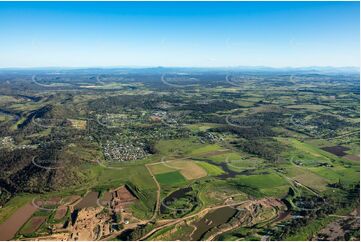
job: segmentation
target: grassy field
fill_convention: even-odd
[[[267,196],[277,197],[281,198],[285,196],[288,192],[289,184],[284,178],[279,175],[272,173],[268,174],[252,175],[245,176],[241,176],[237,177],[237,183],[257,189],[262,193]]]
[[[193,149],[191,153],[190,154],[194,156],[196,156],[203,155],[201,156],[207,155],[212,152],[219,151],[219,150],[223,150],[225,149],[216,144],[212,144],[210,145],[204,145],[196,149]]]
[[[0,121],[5,131],[0,139],[9,136],[14,140],[12,149],[0,153],[5,169],[0,178],[11,185],[20,180],[24,182],[7,202],[8,193],[1,194],[0,223],[36,196],[41,198],[64,197],[70,195],[84,196],[87,192],[94,191],[102,193],[126,184],[138,199],[129,207],[136,220],[153,220],[147,225],[156,226],[168,222],[158,220],[185,216],[176,212],[155,213],[158,191],[162,200],[174,192],[192,188],[191,194],[183,196],[185,202],[177,198],[173,208],[182,207],[190,201],[198,203],[189,214],[197,213],[203,209],[232,202],[249,201],[270,197],[288,201],[292,210],[291,218],[303,208],[297,203],[321,196],[347,200],[346,193],[351,185],[359,184],[359,141],[358,84],[354,84],[355,76],[344,76],[338,82],[336,76],[306,75],[299,77],[301,81],[289,84],[289,76],[275,74],[259,75],[260,83],[239,77],[241,88],[223,82],[224,73],[203,77],[207,84],[188,89],[170,89],[152,82],[142,83],[143,77],[147,80],[159,79],[159,72],[155,75],[148,73],[143,75],[123,74],[133,80],[128,82],[118,75],[105,75],[102,83],[96,82],[96,75],[75,74],[62,80],[67,75],[43,77],[43,84],[58,83],[64,87],[52,88],[41,87],[20,76],[8,84],[15,87],[1,86],[8,94],[0,96],[0,110],[12,115],[0,114]],[[36,172],[29,159],[33,154],[54,158],[62,158],[71,162],[64,175],[56,170],[49,173]],[[189,221],[159,231],[147,239],[172,240],[189,240],[193,229]],[[254,227],[242,228],[221,238],[241,240],[261,238]],[[309,239],[309,230],[313,233],[330,220],[310,223],[290,239]],[[335,146],[347,147],[347,156],[337,156],[321,148]],[[39,127],[41,119],[46,125],[47,119],[60,119],[69,121],[53,128]],[[49,224],[65,222],[63,218],[57,221],[49,214],[48,219],[38,231],[46,233]],[[233,123],[251,123],[254,128],[238,128],[226,122],[228,116]],[[39,111],[39,124],[25,118]],[[178,124],[171,127],[162,122],[168,119]],[[31,233],[31,222],[24,226],[25,233]],[[107,127],[95,121],[97,118],[114,127]],[[24,191],[37,191],[34,195],[22,193]],[[292,91],[283,91],[288,85],[292,85]],[[67,92],[68,83],[72,83],[72,90]],[[18,120],[14,119],[16,112],[21,115]],[[10,94],[19,87],[19,93]],[[39,110],[47,105],[45,113]],[[344,90],[357,90],[353,94]]]
[[[294,105],[286,106],[287,108],[296,109],[304,109],[312,111],[319,111],[325,109],[330,109],[330,107],[322,105],[306,104],[302,104],[304,105]]]
[[[187,125],[186,127],[190,129],[192,131],[206,131],[211,128],[217,127],[218,125],[210,123],[198,123],[200,124],[195,124]]]
[[[187,160],[181,159],[183,160],[172,160],[168,162],[164,163],[169,167],[174,167],[174,168],[179,170],[182,175],[188,180],[192,180],[201,178],[207,175],[207,172],[202,167],[197,165],[193,160],[191,160],[185,159]]]
[[[287,168],[286,167],[287,175],[288,176],[304,185],[316,190],[321,191],[325,191],[327,188],[328,180],[314,173],[307,169],[299,167],[293,166],[291,166]]]
[[[203,168],[204,169],[205,169],[208,174],[208,175],[215,176],[219,175],[224,174],[224,172],[220,167],[204,162],[197,162],[197,164]]]
[[[36,195],[28,194],[19,194],[19,195],[11,199],[4,207],[0,208],[0,223],[2,223],[7,219],[18,209],[23,206],[27,203],[31,202],[32,200]]]
[[[150,164],[149,167],[153,174],[159,174],[171,172],[178,170],[176,168],[172,168],[168,166],[163,163],[159,163],[155,164]]]
[[[156,178],[161,185],[169,185],[171,186],[183,184],[187,181],[186,180],[181,174],[179,171],[173,171],[175,172],[171,172],[159,174],[155,175]]]
[[[162,163],[152,164],[149,165],[149,167],[154,174],[159,174],[171,172],[175,171],[179,171],[187,180],[191,180],[201,178],[207,175],[207,172],[202,167],[197,165],[193,160],[185,159],[180,159],[176,160],[169,160]]]
[[[322,150],[310,144],[305,143],[292,138],[282,138],[278,137],[277,139],[287,145],[289,145],[293,147],[303,153],[307,153],[310,155],[319,159],[325,160],[326,159],[330,160],[331,159],[337,159],[337,156]]]
[[[193,138],[185,138],[183,139],[167,140],[163,140],[159,141],[156,145],[156,149],[159,150],[160,155],[177,155],[175,154],[181,155],[185,155],[189,154],[194,150],[203,146],[197,139]]]
[[[224,162],[228,160],[230,161],[235,160],[240,160],[242,159],[242,155],[240,153],[236,152],[229,151],[229,152],[221,154],[217,154],[208,156],[206,157],[212,160],[212,161],[219,162]]]

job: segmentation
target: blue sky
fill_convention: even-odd
[[[359,66],[360,39],[359,2],[202,2],[58,2],[49,3],[39,2],[0,2],[0,67],[37,67],[60,66],[78,67],[93,66],[270,66],[275,67],[298,66]]]

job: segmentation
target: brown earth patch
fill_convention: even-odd
[[[90,207],[96,207],[98,206],[97,202],[98,198],[98,192],[97,192],[91,191],[93,192],[88,192],[82,200],[75,205],[76,210],[77,209],[80,209]]]
[[[87,123],[88,122],[84,120],[68,119],[70,122],[72,127],[75,127],[73,128],[84,130],[86,127]]]
[[[56,206],[61,202],[62,198],[60,197],[52,197],[47,200],[39,199],[40,200],[35,200],[35,204],[38,206],[50,207],[55,206]]]
[[[34,232],[46,221],[47,217],[41,216],[35,216],[30,219],[21,231],[22,234],[29,234]]]
[[[165,163],[166,165],[175,169],[178,169],[183,176],[188,180],[198,179],[203,177],[207,176],[207,172],[201,167],[196,164],[193,160],[187,160],[181,159],[183,160],[172,160]]]
[[[125,187],[127,186],[123,186],[119,188],[112,193],[113,198],[118,200],[120,202],[129,202],[137,200],[137,198]]]
[[[6,240],[10,240],[14,237],[16,233],[21,227],[33,214],[37,209],[38,208],[34,207],[31,203],[29,203],[18,209],[15,213],[2,224],[0,226],[0,240],[2,241]]]
[[[105,192],[103,196],[103,200],[107,201],[111,201],[112,195],[112,193],[110,192]]]
[[[321,148],[321,149],[333,154],[340,157],[343,156],[347,155],[348,154],[344,152],[351,149],[347,148],[349,147],[339,146],[333,146],[329,147],[325,147]]]
[[[76,195],[71,195],[73,196],[68,196],[64,198],[64,204],[68,204],[69,205],[82,198],[80,197],[82,196]]]
[[[360,162],[358,161],[360,161],[360,156],[354,155],[347,155],[343,157],[347,159],[349,160],[356,161]]]
[[[137,199],[128,189],[126,186],[123,186],[113,191],[112,194],[111,207],[117,212],[124,210],[124,208],[128,207],[129,205],[134,203]]]
[[[54,216],[55,219],[58,220],[62,219],[66,214],[67,212],[67,207],[64,205],[60,205],[57,209]]]

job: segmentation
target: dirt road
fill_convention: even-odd
[[[153,229],[141,238],[138,240],[144,240],[156,232],[162,229],[176,224],[184,221],[191,218],[204,214],[208,213],[209,211],[225,207],[233,206],[237,206],[250,201],[251,200],[246,200],[248,201],[244,201],[236,203],[223,205],[218,205],[213,207],[209,207],[202,210],[197,213],[183,217],[183,218],[176,219],[168,223]]]
[[[148,164],[145,165],[145,166],[148,170],[150,174],[157,186],[157,193],[156,206],[154,212],[154,213],[151,219],[150,219],[151,221],[155,219],[158,214],[158,213],[160,209],[160,192],[161,188],[159,183],[158,182],[156,178],[149,167],[148,168]]]

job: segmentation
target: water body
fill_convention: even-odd
[[[213,228],[225,223],[226,223],[234,216],[235,216],[238,210],[234,208],[228,207],[223,207],[211,212],[207,214],[200,220],[195,222],[194,225],[197,228],[191,237],[192,240],[196,240],[198,241],[202,239],[202,238],[205,234],[207,232]]]
[[[7,116],[12,116],[14,119],[16,121],[20,119],[21,113],[17,113],[13,112],[3,109],[0,108],[0,114],[9,115]]]
[[[187,188],[182,188],[175,191],[166,197],[163,201],[160,208],[160,212],[164,214],[165,212],[166,214],[167,208],[162,204],[170,204],[179,199],[187,195],[187,193],[191,192],[193,189],[190,187],[185,187]]]

